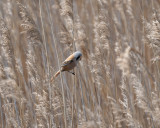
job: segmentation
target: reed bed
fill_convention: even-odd
[[[160,128],[160,0],[1,0],[0,3],[0,128],[95,128]],[[52,82],[49,80],[60,67],[65,58],[77,50],[82,52],[83,58],[74,70],[75,76],[65,71]]]

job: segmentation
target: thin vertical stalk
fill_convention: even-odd
[[[4,128],[3,115],[2,107],[1,106],[2,106],[1,99],[1,95],[0,97],[0,107],[1,119],[1,123],[2,121],[1,127]]]
[[[60,63],[58,54],[56,40],[54,34],[54,28],[52,18],[51,12],[49,10],[51,9],[48,9],[48,6],[46,2],[45,1],[45,5],[47,9],[47,13],[49,18],[49,20],[51,27],[51,31],[54,44],[55,48],[56,55],[58,62],[58,66],[60,70]],[[66,107],[65,94],[64,90],[64,86],[62,78],[62,75],[60,71],[61,86],[62,88],[63,105],[65,106],[63,106],[64,110],[64,122],[65,128],[67,128],[67,122]]]
[[[21,127],[21,123],[19,118],[19,114],[16,102],[15,98],[14,100],[14,104],[16,113],[16,117],[18,122],[18,126]]]
[[[81,83],[81,79],[79,78],[80,88],[81,88],[81,100],[82,100],[82,108],[83,108],[84,116],[85,116],[85,121],[88,119],[86,118],[85,104],[84,104],[84,100],[83,97],[85,97],[83,95],[82,83]],[[80,76],[80,71],[78,70],[78,76]],[[79,69],[79,68],[78,68]]]
[[[40,14],[41,21],[42,29],[43,34],[42,34],[44,41],[45,54],[47,61],[47,75],[49,78],[48,86],[49,98],[49,102],[50,104],[49,105],[50,111],[52,111],[52,100],[51,101],[52,96],[51,91],[52,89],[50,83],[50,70],[49,61],[47,49],[47,45],[46,38],[44,30],[44,25],[42,17],[42,9],[41,0],[39,0]],[[53,120],[53,117],[52,112],[50,114],[49,128],[50,127],[53,125],[51,124],[55,122],[51,121]]]

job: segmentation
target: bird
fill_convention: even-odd
[[[51,83],[53,80],[53,79],[57,77],[60,73],[60,72],[67,71],[73,74],[74,75],[76,75],[72,72],[69,71],[75,68],[73,67],[77,67],[76,66],[81,59],[82,57],[82,53],[79,51],[77,51],[72,54],[62,63],[61,68],[60,70],[56,72],[54,76],[51,78]]]

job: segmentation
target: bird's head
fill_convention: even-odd
[[[76,61],[80,61],[82,57],[82,53],[79,51],[75,52],[74,54]]]

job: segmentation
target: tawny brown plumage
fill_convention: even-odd
[[[53,76],[56,77],[60,74],[61,71],[59,71],[61,70],[57,71],[57,73]],[[52,80],[51,79],[51,81],[52,81]]]

